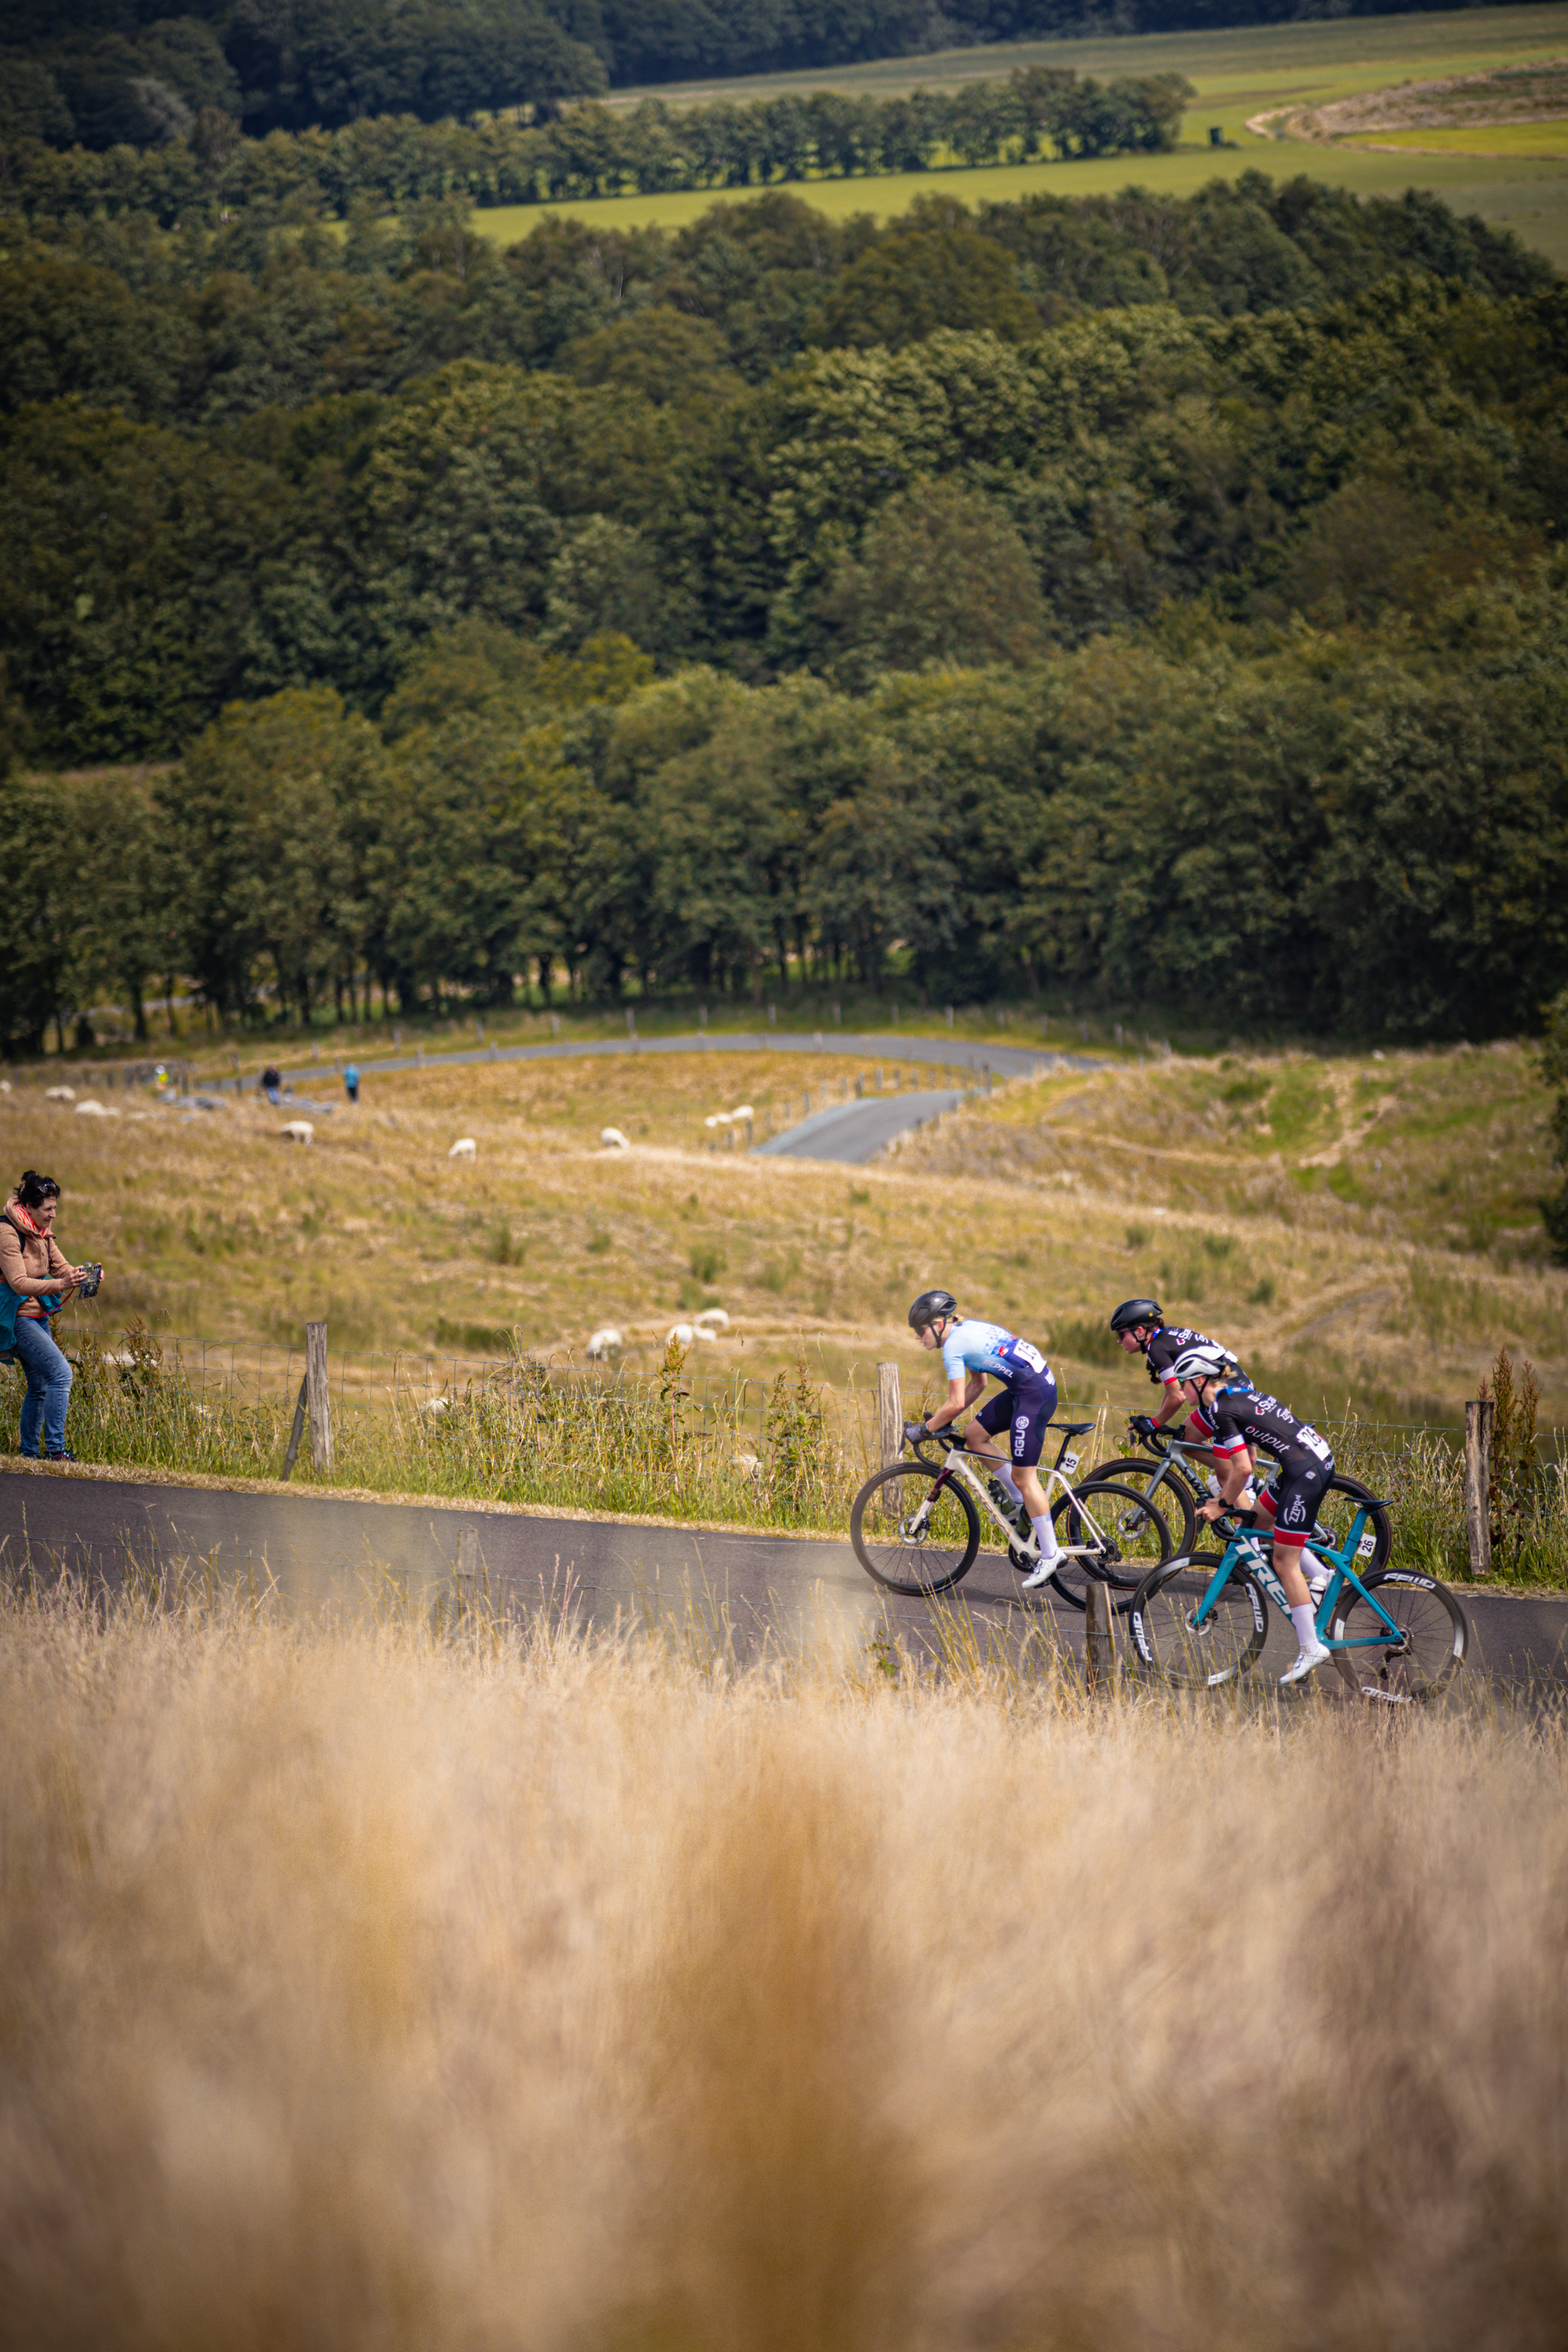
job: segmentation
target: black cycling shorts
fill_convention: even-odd
[[[1258,1499],[1264,1525],[1272,1523],[1275,1542],[1297,1549],[1309,1542],[1316,1521],[1318,1508],[1333,1472],[1332,1458],[1324,1463],[1279,1475],[1278,1485],[1261,1489]]]
[[[981,1426],[994,1438],[1008,1428],[1011,1462],[1017,1466],[1036,1466],[1041,1458],[1045,1431],[1057,1409],[1058,1392],[1054,1376],[1049,1372],[1019,1380],[984,1404],[975,1416]]]

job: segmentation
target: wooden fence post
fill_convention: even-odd
[[[1472,1577],[1489,1578],[1492,1565],[1489,1513],[1490,1455],[1496,1402],[1489,1397],[1466,1402],[1465,1451],[1465,1499],[1469,1562]]]
[[[880,1466],[886,1466],[899,1460],[903,1453],[903,1423],[900,1369],[897,1363],[884,1362],[877,1365],[878,1392],[878,1437]]]
[[[1116,1652],[1109,1588],[1097,1578],[1089,1577],[1085,1587],[1086,1688],[1095,1691],[1103,1681],[1115,1674]]]
[[[455,1572],[456,1600],[458,1615],[477,1611],[481,1592],[481,1578],[477,1528],[471,1522],[460,1530]]]
[[[289,1480],[296,1463],[304,1430],[307,1408],[308,1381],[302,1377],[300,1384],[281,1475],[284,1481]]]
[[[327,1357],[327,1326],[325,1322],[306,1322],[306,1378],[312,1469],[331,1475],[334,1465],[330,1405],[330,1385]]]

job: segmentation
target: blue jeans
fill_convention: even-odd
[[[26,1371],[27,1391],[20,1413],[19,1449],[23,1455],[37,1458],[39,1453],[39,1433],[42,1426],[45,1454],[58,1454],[64,1450],[67,1410],[73,1377],[72,1369],[43,1322],[18,1315],[15,1328],[16,1352]]]

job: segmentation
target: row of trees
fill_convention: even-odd
[[[506,205],[637,192],[740,187],[1040,158],[1050,146],[1062,157],[1163,151],[1174,146],[1191,87],[1177,74],[1097,79],[1036,66],[1000,79],[883,100],[822,91],[737,103],[722,100],[677,110],[649,99],[625,111],[584,102],[531,125],[494,119],[472,125],[387,112],[333,130],[276,131],[262,140],[247,140],[220,110],[184,119],[183,138],[142,150],[124,142],[63,147],[12,130],[0,157],[9,203],[31,218],[144,213],[163,224],[290,205],[345,218],[357,199],[388,207],[458,194],[478,205]]]
[[[584,220],[549,221],[503,252],[458,206],[416,207],[403,224],[383,225],[356,205],[344,237],[315,226],[287,232],[247,213],[222,228],[161,236],[141,218],[76,220],[10,231],[0,262],[0,412],[70,397],[138,420],[206,427],[341,393],[388,393],[460,357],[625,378],[661,404],[762,381],[813,347],[909,345],[939,327],[983,329],[1019,342],[1082,311],[1171,302],[1187,317],[1322,309],[1410,272],[1507,296],[1551,283],[1550,266],[1478,220],[1460,221],[1431,196],[1367,203],[1300,179],[1279,187],[1252,171],[1181,199],[1131,188],[1108,197],[1034,196],[971,212],[945,194],[927,195],[883,228],[863,215],[836,223],[782,190],[711,209],[682,229],[604,230]]]
[[[1025,341],[942,329],[905,348],[824,351],[746,388],[708,322],[657,303],[574,345],[573,375],[464,360],[414,380],[394,397],[350,392],[291,411],[268,407],[201,436],[61,400],[22,409],[0,425],[0,642],[43,760],[171,757],[228,700],[323,684],[374,715],[425,637],[473,615],[568,650],[607,628],[626,634],[667,668],[704,660],[755,680],[805,667],[848,687],[928,660],[1031,662],[1047,648],[1181,612],[1200,630],[1220,616],[1261,626],[1416,613],[1458,581],[1524,575],[1568,528],[1568,299],[1559,285],[1504,299],[1409,278],[1321,312],[1190,320],[1160,302],[1089,313]],[[879,313],[984,291],[995,243],[920,217],[843,271],[830,295],[849,331],[877,334]]]
[[[1286,634],[1265,650],[1217,637],[1183,650],[1110,639],[1016,670],[942,670],[884,678],[857,698],[805,675],[754,688],[700,667],[658,681],[627,642],[606,637],[565,658],[476,622],[429,641],[373,724],[321,687],[227,709],[174,768],[143,779],[11,775],[0,793],[12,870],[10,947],[0,974],[0,1036],[35,1051],[47,1023],[109,995],[141,1019],[144,998],[185,973],[221,1013],[259,1019],[269,1002],[304,1014],[334,992],[341,1010],[434,1005],[451,989],[492,1004],[564,969],[576,995],[675,986],[749,995],[796,959],[812,976],[877,980],[901,942],[920,982],[950,996],[1047,989],[1077,1002],[1182,1005],[1219,1030],[1476,1036],[1531,1027],[1568,971],[1568,585],[1561,566],[1527,587],[1471,589],[1443,602],[1417,632]]]

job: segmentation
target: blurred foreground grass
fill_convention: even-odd
[[[1557,2347],[1568,2293],[1562,1921],[1568,1896],[1568,1752],[1562,1718],[1460,1711],[1398,1724],[1310,1700],[1281,1716],[1137,1697],[1090,1702],[1047,1650],[988,1664],[955,1629],[942,1672],[922,1672],[895,1645],[757,1668],[478,1624],[442,1643],[416,1625],[309,1630],[171,1595],[112,1611],[0,1596],[0,2018],[8,2073],[0,2208],[9,2340],[34,2346],[552,2352],[922,2352],[1159,2344],[1173,2352]]]

